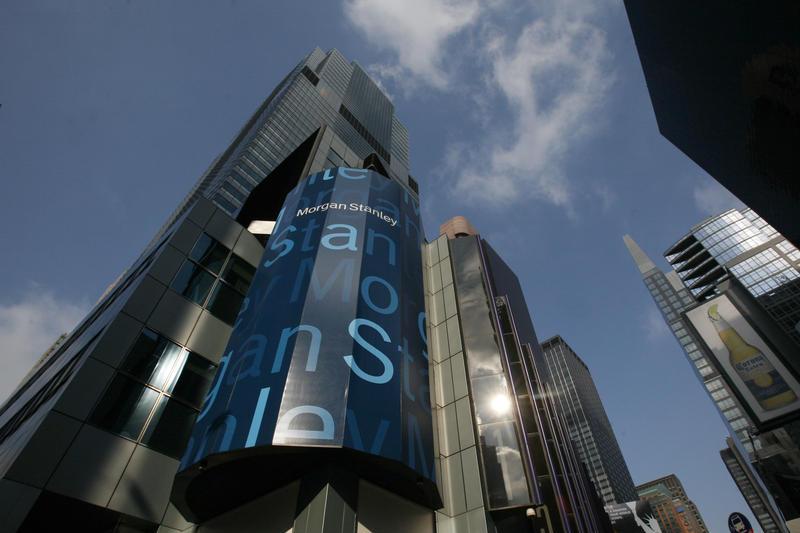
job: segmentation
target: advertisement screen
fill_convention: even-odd
[[[251,448],[346,448],[402,464],[426,479],[434,479],[433,439],[429,386],[421,255],[423,238],[417,201],[399,184],[378,173],[361,169],[335,168],[307,177],[288,195],[238,317],[217,374],[198,418],[181,466],[185,469],[210,455]]]
[[[605,506],[605,510],[609,517],[612,523],[614,533],[663,533],[649,502],[644,499],[637,501]]]
[[[687,318],[698,333],[713,357],[717,367],[737,392],[740,399],[747,405],[757,421],[764,422],[777,418],[797,410],[800,405],[800,385],[765,341],[754,329],[728,297],[724,293],[685,313]]]

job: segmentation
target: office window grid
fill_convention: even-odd
[[[171,288],[196,304],[206,308],[215,316],[231,326],[234,322],[256,269],[208,234],[202,233],[198,238],[189,255],[173,278]]]
[[[121,364],[89,418],[89,422],[98,427],[139,443],[172,457],[179,458],[191,433],[191,429],[216,370],[215,364],[145,327],[141,332]]]

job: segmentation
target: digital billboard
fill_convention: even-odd
[[[294,458],[300,451],[312,457],[316,451],[347,448],[357,457],[367,456],[404,467],[415,474],[413,479],[434,481],[434,460],[421,254],[423,238],[417,201],[401,185],[374,171],[335,167],[305,178],[287,197],[232,332],[215,379],[197,420],[181,465],[182,471],[202,463],[206,457],[245,451],[274,454],[291,449]]]
[[[607,505],[605,510],[611,520],[614,533],[663,533],[650,503],[643,499],[626,503]]]
[[[763,423],[783,416],[800,409],[800,385],[766,341],[752,326],[727,295],[722,294],[689,311],[685,315],[706,346],[717,368],[725,377],[757,421]]]

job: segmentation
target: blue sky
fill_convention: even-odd
[[[439,223],[456,214],[466,215],[520,276],[540,340],[559,332],[589,365],[636,483],[670,473],[678,474],[713,532],[725,532],[728,512],[749,512],[718,455],[727,431],[658,314],[621,239],[629,232],[663,269],[661,252],[706,216],[735,205],[736,200],[659,134],[621,0],[472,1],[468,0],[274,2],[232,1],[117,2],[7,1],[0,6],[0,128],[0,238],[4,259],[0,268],[0,345],[7,370],[0,377],[0,396],[4,396],[56,335],[71,328],[99,295],[136,256],[201,173],[288,70],[315,46],[337,48],[371,72],[390,94],[410,134],[412,174],[419,180],[428,237],[435,237]]]

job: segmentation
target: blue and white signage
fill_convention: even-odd
[[[421,257],[422,232],[417,201],[397,183],[377,173],[363,169],[335,168],[307,177],[288,195],[235,325],[217,375],[198,418],[182,464],[183,470],[213,454],[258,447],[309,447],[348,448],[404,464],[425,479],[434,479],[433,440],[428,373]]]

